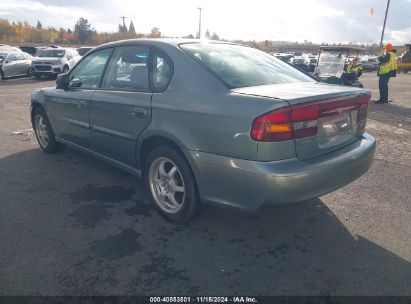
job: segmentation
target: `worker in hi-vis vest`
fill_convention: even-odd
[[[391,43],[388,43],[385,47],[385,55],[379,57],[380,65],[378,72],[379,80],[379,86],[380,98],[375,102],[378,103],[383,104],[388,102],[388,82],[391,77],[396,77],[397,66],[396,57],[395,53],[393,51],[393,47]]]
[[[353,58],[351,63],[347,66],[346,71],[348,73],[354,73],[356,78],[360,77],[362,74],[363,68],[358,64],[358,60],[357,58]]]

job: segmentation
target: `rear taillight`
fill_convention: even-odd
[[[324,117],[336,115],[343,113],[357,110],[357,123],[366,119],[370,95],[366,94],[362,94],[354,97],[325,100],[313,103],[281,108],[264,114],[258,117],[253,121],[251,131],[251,138],[257,141],[268,142],[288,140],[316,135],[318,130],[318,119]]]
[[[368,109],[370,99],[371,95],[367,95],[363,94],[365,95],[361,95],[357,98],[359,99],[360,107],[358,111],[357,122],[358,123],[359,123],[366,120]]]
[[[251,134],[252,139],[259,141],[270,142],[275,141],[288,140],[292,139],[292,131],[290,115],[290,108],[286,107],[273,111],[267,113],[259,117],[254,120],[252,125]]]

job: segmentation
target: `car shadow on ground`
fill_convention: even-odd
[[[5,245],[0,253],[0,260],[4,263],[0,270],[0,294],[49,295],[104,295],[161,294],[172,295],[195,294],[208,295],[227,294],[274,295],[410,295],[411,263],[361,235],[352,234],[344,224],[345,219],[340,219],[319,199],[302,203],[263,208],[255,213],[247,213],[210,206],[202,215],[187,226],[176,226],[164,221],[149,203],[141,181],[97,160],[70,149],[54,155],[45,155],[38,148],[0,158],[0,189],[2,196],[0,242]]]

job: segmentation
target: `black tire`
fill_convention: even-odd
[[[32,76],[32,71],[30,66],[27,70],[27,76],[30,77]]]
[[[59,143],[55,140],[55,136],[48,119],[47,115],[42,107],[38,107],[34,109],[32,116],[32,121],[33,129],[35,132],[38,143],[42,150],[47,153],[53,153],[57,152],[61,150],[65,147],[63,144]],[[36,125],[40,123],[40,117],[45,124],[48,137],[47,144],[41,139],[41,135],[37,133],[39,133],[39,127]]]
[[[34,77],[35,75],[35,79],[41,79],[41,75],[39,74],[35,74]]]
[[[159,146],[149,152],[146,158],[144,171],[144,182],[149,195],[152,202],[156,208],[165,219],[175,224],[181,225],[186,224],[202,211],[204,204],[201,203],[199,197],[196,182],[194,176],[190,167],[183,155],[177,150],[167,146]],[[166,158],[172,161],[178,169],[178,174],[179,172],[183,182],[183,186],[185,190],[180,209],[176,212],[168,212],[164,210],[156,200],[154,196],[155,191],[150,182],[150,171],[156,160]]]
[[[5,80],[4,72],[0,69],[0,78],[1,80]]]
[[[67,65],[63,67],[63,69],[62,73],[67,73],[69,71],[69,67]]]

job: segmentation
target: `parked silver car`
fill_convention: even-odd
[[[138,176],[143,177],[153,203],[166,218],[176,223],[185,223],[194,217],[206,202],[254,211],[264,204],[279,204],[306,200],[336,190],[364,174],[372,164],[376,140],[364,131],[370,95],[368,90],[320,83],[289,65],[263,52],[236,44],[182,40],[140,40],[136,39],[105,44],[90,51],[70,72],[57,76],[57,87],[38,90],[32,93],[31,116],[33,125],[40,147],[47,153],[56,152],[66,145],[82,150]]]
[[[0,50],[0,78],[3,80],[8,77],[23,76],[31,76],[31,68],[30,68],[32,60],[32,56],[26,53],[22,52],[16,52],[2,53]]]
[[[68,71],[79,61],[81,57],[75,49],[56,47],[52,47],[40,50],[36,58],[32,62],[32,73],[36,78],[40,78],[42,76],[55,76],[62,73],[66,73]]]

